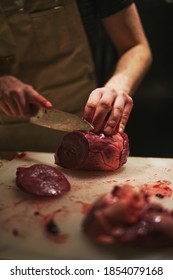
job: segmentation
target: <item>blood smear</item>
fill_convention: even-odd
[[[69,236],[66,234],[60,232],[59,229],[58,225],[54,222],[55,221],[51,219],[45,226],[46,232],[46,236],[52,241],[56,243],[60,243],[59,244],[66,242]]]
[[[20,152],[22,153],[18,153],[15,157],[15,159],[20,159],[26,156],[27,156],[28,153],[26,152]]]
[[[82,208],[81,206],[81,213],[85,215],[88,213],[91,208],[92,205],[84,202],[82,201],[75,201],[80,204],[81,204]]]
[[[152,184],[145,184],[141,186],[141,189],[145,191],[146,191],[149,196],[158,196],[158,194],[164,197],[170,197],[172,194],[172,190],[170,186],[171,184],[171,182],[166,180],[159,180],[154,183]]]
[[[61,212],[66,209],[57,209],[45,215],[46,214],[41,214],[40,212],[36,211],[33,213],[35,215],[33,216],[37,216],[41,217],[42,221],[41,223],[44,228],[44,232],[47,238],[51,241],[55,243],[62,244],[66,242],[68,240],[69,236],[69,235],[65,233],[61,233],[61,232],[58,225],[54,219],[56,215],[57,214]],[[55,227],[53,233],[53,227],[51,231],[50,229],[50,225],[51,226],[57,227],[57,232],[55,232]]]

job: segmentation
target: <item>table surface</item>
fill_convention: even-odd
[[[127,163],[116,172],[100,172],[65,170],[54,165],[54,154],[44,153],[29,152],[20,154],[11,161],[5,162],[4,166],[0,169],[0,258],[3,259],[103,259],[173,259],[173,249],[151,250],[128,246],[119,245],[113,246],[99,246],[92,243],[85,237],[82,231],[82,222],[88,208],[99,196],[111,190],[116,185],[128,184],[135,188],[146,188],[150,193],[152,198],[155,202],[163,204],[167,209],[173,209],[173,199],[172,195],[173,181],[173,159],[153,158],[129,157]],[[54,166],[62,171],[71,184],[71,189],[69,193],[59,198],[42,198],[28,194],[17,188],[15,182],[16,170],[18,166],[27,166],[35,163],[42,163]],[[46,224],[52,218],[57,225],[60,231],[59,236],[53,236],[46,231]],[[165,195],[165,199],[160,199],[155,196],[157,187],[157,191]]]

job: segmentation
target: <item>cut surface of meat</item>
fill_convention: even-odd
[[[94,204],[85,218],[83,222],[83,231],[90,239],[97,243],[104,244],[112,244],[117,243],[134,244],[140,246],[151,248],[157,248],[173,246],[173,212],[163,208],[160,204],[150,203],[148,195],[142,191],[138,192],[131,187],[126,185],[122,187],[116,186],[111,193],[108,193],[99,198]]]
[[[60,146],[55,154],[55,164],[56,164],[65,168],[73,169],[90,170],[95,170],[112,171],[116,170],[122,166],[126,162],[129,155],[129,147],[128,136],[124,133],[118,133],[112,136],[106,136],[103,134],[98,135],[94,133],[90,132],[76,131],[69,133],[64,137]]]
[[[70,189],[70,184],[64,174],[55,168],[47,165],[45,164],[34,164],[28,167],[18,167],[16,173],[16,182],[17,186],[25,191],[36,195],[43,196],[58,196],[63,194],[69,191]]]

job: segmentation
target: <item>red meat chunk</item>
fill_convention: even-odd
[[[17,186],[25,191],[36,195],[43,196],[58,196],[63,194],[69,191],[70,189],[70,184],[66,178],[60,171],[53,167],[43,164],[34,164],[29,167],[19,167],[17,168],[16,177],[16,182]]]
[[[112,171],[116,170],[122,166],[126,162],[129,155],[129,147],[128,136],[124,133],[118,133],[112,136],[106,136],[103,134],[98,135],[91,132],[74,131],[74,132],[69,133],[64,137],[60,146],[55,154],[55,163],[60,166],[71,169],[94,170]]]
[[[137,192],[133,190],[130,186],[117,187],[111,192],[104,195],[96,201],[83,222],[83,231],[90,239],[97,243],[104,244],[113,244],[118,242],[127,244],[129,243],[150,248],[157,248],[173,246],[173,212],[163,208],[161,205],[150,202],[148,196],[143,191]]]

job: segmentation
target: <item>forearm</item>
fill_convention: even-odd
[[[125,92],[130,95],[132,95],[138,86],[148,70],[150,66],[152,61],[152,57],[151,52],[149,46],[142,44],[138,44],[130,49],[120,56],[120,58],[116,65],[115,70],[112,76],[107,82],[104,86],[111,88],[115,88]]]
[[[127,8],[123,10],[118,13],[111,16],[103,19],[103,24],[116,48],[118,52],[120,57],[115,69],[115,71],[110,79],[105,85],[116,89],[124,90],[127,94],[132,95],[134,91],[139,84],[142,79],[147,71],[152,61],[152,57],[149,45],[143,29],[143,28],[138,12],[134,3]]]

